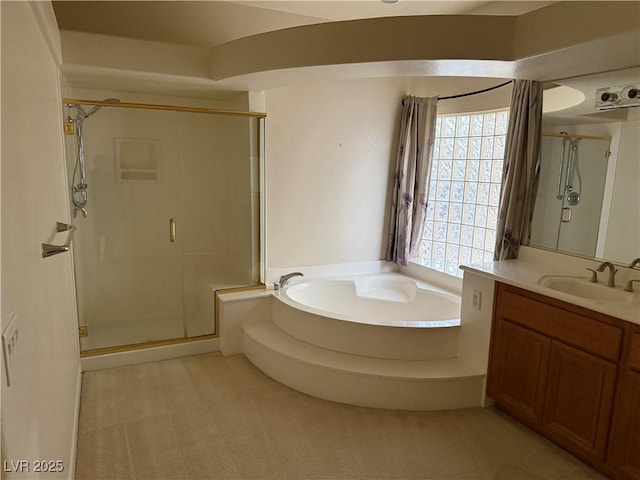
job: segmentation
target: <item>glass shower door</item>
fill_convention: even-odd
[[[222,289],[258,285],[260,280],[260,162],[263,120],[251,115],[229,115],[206,111],[163,110],[128,106],[95,110],[84,126],[88,217],[75,217],[74,257],[79,324],[89,333],[80,339],[82,351],[161,341],[182,341],[188,338],[217,334],[214,303],[215,292]],[[76,147],[75,137],[68,139],[68,171],[73,173]]]
[[[183,269],[180,237],[172,238],[170,225],[171,219],[180,225],[180,168],[175,112],[122,109],[105,109],[86,121],[84,129],[88,192],[87,217],[78,216],[73,220],[77,227],[74,252],[80,325],[87,327],[88,336],[81,338],[81,350],[86,350],[184,337]]]

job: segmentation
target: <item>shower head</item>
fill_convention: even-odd
[[[103,100],[102,100],[100,105],[96,105],[90,110],[84,114],[84,117],[87,118],[100,109],[106,105],[104,104],[117,104],[121,102],[121,100],[117,98],[108,98]]]

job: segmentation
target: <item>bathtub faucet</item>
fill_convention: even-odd
[[[274,282],[274,290],[278,290],[281,288],[285,287],[289,280],[294,277],[297,276],[303,276],[303,273],[299,272],[295,272],[284,275],[281,276],[278,282]]]

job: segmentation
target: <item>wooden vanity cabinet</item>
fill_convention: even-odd
[[[609,430],[609,421],[612,409],[617,375],[617,365],[572,347],[553,341],[550,357],[542,425],[550,438],[582,458],[599,462],[604,462]]]
[[[612,466],[615,478],[623,480],[635,480],[640,479],[640,327],[634,327],[630,337],[625,366],[622,373],[613,418],[608,463]]]
[[[520,326],[505,319],[494,323],[491,358],[488,379],[487,392],[501,407],[527,423],[537,424],[542,422],[546,379],[548,368],[551,342],[548,338]]]
[[[610,475],[611,470],[608,458],[611,421],[619,381],[623,369],[621,365],[625,342],[630,323],[511,286],[498,283],[496,289],[487,390],[488,395],[494,399],[497,406],[601,471]],[[635,383],[637,398],[629,401],[628,410],[634,409],[636,426],[631,433],[626,424],[631,414],[620,413],[620,428],[625,432],[617,442],[629,445],[629,468],[633,470],[629,478],[639,479],[637,468],[640,464],[639,436],[640,414],[640,370],[637,377],[627,382]]]

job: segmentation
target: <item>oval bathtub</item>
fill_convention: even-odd
[[[440,290],[423,282],[395,273],[383,273],[348,279],[320,280],[304,281],[290,285],[273,295],[281,301],[273,304],[273,322],[286,333],[305,342],[335,351],[375,357],[414,360],[453,358],[457,356],[457,328],[460,324],[460,297]]]

